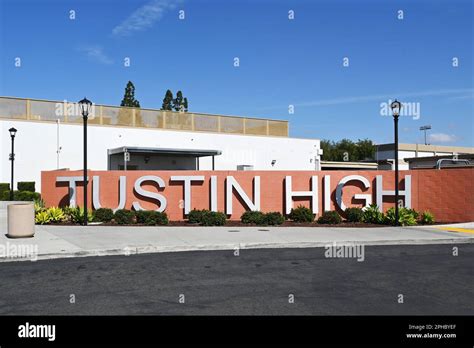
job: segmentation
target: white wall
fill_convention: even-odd
[[[249,136],[211,133],[190,132],[135,128],[97,126],[88,126],[88,168],[95,170],[107,170],[107,149],[125,146],[222,150],[222,155],[215,157],[215,170],[234,170],[241,164],[253,165],[255,170],[315,170],[315,158],[321,142],[316,139],[302,139],[279,137]],[[57,125],[53,123],[26,121],[0,120],[0,182],[10,182],[10,162],[7,157],[10,152],[10,137],[7,129],[14,127],[18,130],[15,142],[15,190],[17,181],[36,181],[37,190],[40,190],[40,174],[42,170],[57,170]],[[83,130],[82,125],[60,124],[59,142],[61,147],[59,168],[81,169],[83,152]],[[202,157],[200,161],[200,170],[212,170],[212,157]],[[276,160],[275,166],[271,165],[272,160]]]

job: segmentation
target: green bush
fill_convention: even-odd
[[[225,225],[226,221],[226,216],[223,212],[219,212],[208,211],[202,215],[201,225],[206,226],[220,226]]]
[[[370,205],[364,210],[363,215],[362,221],[366,223],[381,224],[384,222],[384,217],[383,213],[379,211],[379,209],[377,205],[373,203],[373,204]]]
[[[247,211],[242,214],[241,218],[241,222],[245,224],[253,224],[262,226],[271,225],[282,225],[285,220],[284,216],[278,212],[273,212],[265,213],[258,211]]]
[[[188,222],[191,223],[196,224],[200,224],[202,221],[203,215],[209,212],[209,210],[200,210],[194,209],[190,211],[188,215]]]
[[[18,199],[22,201],[33,201],[41,199],[41,197],[40,193],[36,192],[24,191],[18,191]]]
[[[418,213],[412,209],[403,208],[399,208],[399,225],[404,226],[412,226],[417,224],[417,219]],[[387,210],[384,220],[385,223],[391,225],[395,225],[395,209],[396,208],[392,207],[391,208]]]
[[[135,212],[136,219],[137,223],[143,224],[147,223],[145,222],[150,219],[152,211],[144,210],[140,210]]]
[[[45,205],[44,201],[40,198],[41,199],[36,199],[34,200],[34,204],[35,214],[41,211],[44,211],[45,209]]]
[[[114,213],[112,209],[108,208],[100,208],[94,211],[94,221],[99,222],[104,222],[106,223],[111,221],[114,217]]]
[[[48,212],[43,210],[44,211],[40,211],[35,214],[35,223],[40,225],[49,224],[51,220],[50,216],[49,216]]]
[[[421,224],[433,224],[435,221],[434,215],[430,212],[428,211],[424,211],[421,216],[419,221],[420,221]]]
[[[245,224],[247,224],[266,225],[267,223],[266,217],[264,213],[259,211],[245,211],[241,216],[241,222]]]
[[[296,222],[313,222],[314,220],[314,216],[312,211],[308,208],[301,205],[296,208],[291,209],[291,211],[288,217],[293,221]]]
[[[411,208],[410,209],[408,208],[403,208],[401,209],[405,209],[407,213],[411,214],[415,219],[416,220],[418,220],[420,215],[419,214],[418,212]]]
[[[136,218],[138,223],[149,225],[167,225],[169,221],[168,220],[167,214],[163,212],[153,211],[146,211],[142,210],[136,212]]]
[[[156,225],[168,225],[169,221],[167,214],[165,212],[161,212],[155,211],[153,213],[155,224]]]
[[[342,220],[339,214],[335,211],[326,211],[318,218],[317,222],[320,224],[338,224],[342,222]]]
[[[84,208],[82,207],[65,207],[63,210],[67,220],[73,223],[78,223],[82,224],[84,220]],[[88,222],[90,222],[94,221],[94,214],[92,210],[88,210],[87,213],[87,218]]]
[[[353,207],[351,208],[346,208],[345,211],[346,217],[348,222],[360,222],[362,221],[364,212],[363,211],[361,208]]]
[[[284,223],[285,219],[283,215],[279,212],[267,212],[264,217],[266,224],[271,225],[280,225]]]
[[[22,191],[14,191],[13,200],[16,201],[33,201],[38,200],[42,197],[41,196],[40,194],[36,192]],[[9,201],[10,199],[10,191],[4,191],[0,200],[5,201]]]
[[[35,182],[18,182],[17,185],[17,189],[20,191],[24,191],[35,192]]]
[[[8,183],[0,183],[0,198],[3,197],[3,193],[6,191],[10,192],[10,184]]]
[[[120,209],[115,212],[114,217],[115,222],[122,225],[125,224],[133,224],[135,221],[135,212],[130,210],[124,209]]]
[[[58,207],[51,207],[47,209],[46,208],[46,212],[49,217],[49,221],[52,223],[57,223],[62,222],[66,220],[66,216],[64,213],[63,209],[62,209]]]

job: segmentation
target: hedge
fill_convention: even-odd
[[[284,223],[285,219],[285,217],[279,212],[269,212],[265,214],[265,216],[266,224],[271,225],[280,225]]]
[[[101,222],[109,222],[114,218],[114,214],[112,209],[108,208],[100,208],[94,211],[94,221]]]
[[[10,191],[10,184],[8,183],[0,183],[0,197],[2,197],[4,192],[6,191]]]
[[[17,187],[19,191],[23,191],[36,192],[35,187],[35,182],[18,182],[17,185]]]
[[[312,210],[308,208],[301,205],[296,208],[291,209],[291,211],[288,217],[295,222],[313,222],[314,220],[314,216]]]
[[[335,211],[326,211],[318,218],[317,222],[320,224],[337,224],[341,223],[342,220],[339,214]]]
[[[226,215],[222,212],[207,211],[207,212],[203,214],[201,222],[202,227],[203,226],[220,226],[225,225],[226,221]]]
[[[265,215],[263,212],[257,211],[245,211],[241,216],[241,222],[245,224],[247,224],[266,225],[266,220]]]
[[[137,223],[140,223],[148,225],[167,225],[169,221],[168,220],[167,214],[163,212],[153,211],[148,211],[140,210],[135,213],[136,215]]]
[[[13,201],[30,201],[39,200],[41,197],[40,193],[35,192],[23,191],[14,191]],[[2,201],[9,201],[10,199],[10,191],[4,191],[0,199]]]
[[[188,214],[188,222],[194,224],[200,224],[202,221],[203,215],[210,211],[208,210],[202,210],[192,209]]]
[[[265,213],[258,211],[247,211],[242,214],[241,218],[241,222],[245,224],[266,225],[282,225],[285,220],[284,216],[279,212],[273,212]]]
[[[125,209],[121,209],[116,211],[114,215],[114,219],[117,224],[133,224],[135,221],[135,212],[130,210]]]
[[[361,208],[356,207],[352,207],[350,208],[346,208],[344,212],[345,212],[347,219],[348,222],[361,222],[363,218],[364,212]]]

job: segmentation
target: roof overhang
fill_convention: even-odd
[[[455,159],[453,155],[444,155],[442,156],[433,156],[415,157],[405,158],[404,160],[407,162],[421,162],[436,161],[440,159],[444,159],[448,160]],[[457,159],[463,159],[474,160],[474,154],[459,154],[458,156],[457,154]]]
[[[377,169],[378,165],[376,162],[355,162],[333,161],[321,161],[320,163],[322,168],[339,168],[344,169],[349,168],[370,169]]]
[[[399,151],[411,151],[428,152],[455,153],[474,154],[474,147],[445,146],[439,145],[410,144],[401,143],[397,145]],[[395,143],[388,143],[386,144],[380,144],[376,145],[377,151],[395,151]]]
[[[133,154],[156,154],[167,155],[184,156],[197,157],[214,156],[221,155],[222,151],[218,150],[200,149],[189,149],[167,148],[136,147],[125,146],[121,147],[112,149],[108,149],[108,154],[111,155],[118,154],[122,154],[126,152]]]

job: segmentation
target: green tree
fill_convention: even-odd
[[[188,101],[186,97],[185,97],[183,101],[183,106],[184,110],[182,111],[187,112],[188,110]]]
[[[183,110],[184,111],[183,99],[183,95],[181,91],[179,90],[176,95],[176,97],[173,101],[173,108],[175,111],[179,111]]]
[[[140,105],[139,101],[135,99],[135,88],[134,84],[130,81],[129,80],[126,86],[124,96],[122,101],[120,105],[122,106],[129,107],[140,107]]]
[[[140,111],[135,109],[135,112],[132,110],[124,108],[121,108],[118,115],[118,124],[126,126],[133,125],[134,123],[140,125],[141,121]],[[140,108],[140,104],[138,100],[135,99],[135,88],[134,84],[130,81],[128,81],[125,90],[124,96],[120,106],[125,107]],[[133,113],[135,113],[135,118],[133,118]]]
[[[168,89],[166,92],[165,97],[164,97],[161,110],[171,111],[173,108],[173,93]]]
[[[356,161],[358,160],[356,156],[356,147],[353,141],[352,141],[348,139],[343,139],[337,143],[336,146],[336,160],[339,161]]]
[[[334,155],[334,151],[335,145],[334,141],[326,140],[321,140],[320,145],[320,147],[323,151],[322,159],[326,161],[333,161]]]
[[[375,146],[371,140],[366,139],[362,140],[360,139],[355,143],[349,139],[343,139],[337,142],[326,140],[322,140],[320,145],[323,152],[322,159],[326,161],[353,161],[353,162],[365,160],[373,160],[375,156]]]
[[[359,160],[371,160],[375,159],[375,154],[376,150],[375,145],[372,141],[368,139],[364,139],[364,140],[359,139],[357,143],[355,144],[357,145],[356,150],[356,155]]]

